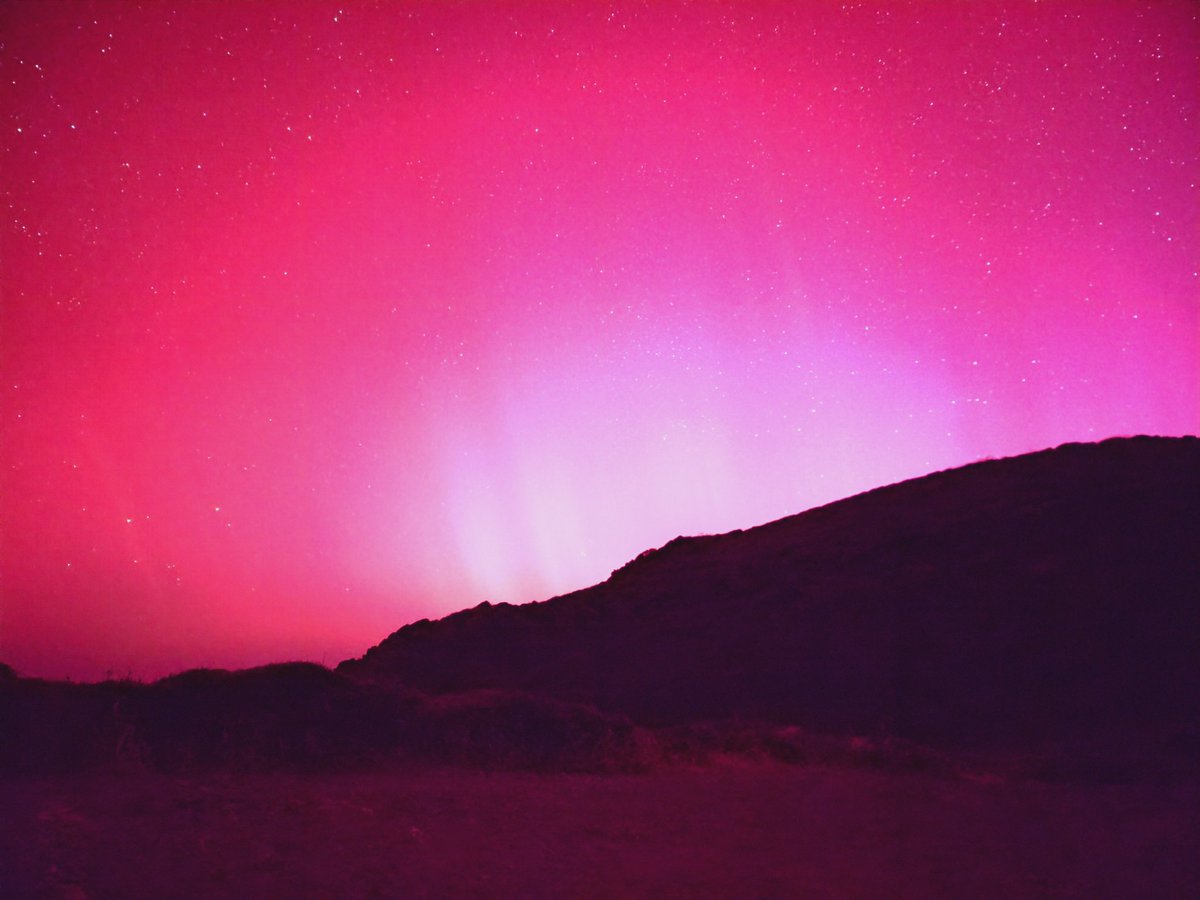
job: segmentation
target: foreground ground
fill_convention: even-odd
[[[1092,786],[989,782],[844,769],[741,765],[630,775],[545,775],[448,771],[366,774],[173,776],[148,774],[101,774],[0,780],[0,896],[12,898],[492,896],[1200,897],[1200,786]]]

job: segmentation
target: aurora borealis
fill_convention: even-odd
[[[165,4],[10,4],[0,13],[1,371],[0,659],[33,676],[155,676],[197,665],[241,666],[294,657],[337,662],[408,622],[488,601],[528,602],[589,585],[643,550],[677,536],[750,526],[934,469],[1109,435],[1200,431],[1200,126],[1200,12],[1189,2]]]

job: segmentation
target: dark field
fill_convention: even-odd
[[[492,896],[1200,897],[1200,786],[1061,785],[880,773],[867,770],[746,763],[628,775],[525,774],[437,770],[363,774],[219,774],[189,777],[142,773],[10,778],[0,781],[0,896],[9,898]]]

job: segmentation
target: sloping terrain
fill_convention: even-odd
[[[582,703],[656,726],[735,718],[796,725],[819,732],[892,736],[948,748],[1014,752],[1061,746],[1103,757],[1165,750],[1195,757],[1200,698],[1200,439],[1141,437],[1067,446],[1014,458],[982,462],[877,490],[750,530],[673,541],[619,569],[605,583],[539,604],[487,605],[402,628],[360,659],[344,661],[337,670],[357,680],[392,681],[433,694],[486,688],[527,692]]]
[[[876,491],[746,532],[677,540],[630,563],[597,587],[528,607],[485,606],[402,629],[364,657],[331,671],[308,662],[237,671],[194,670],[153,683],[75,684],[25,679],[0,664],[0,895],[17,897],[153,896],[731,896],[1197,896],[1199,640],[1200,440],[1132,439],[983,463]]]
[[[1078,445],[948,471],[872,492],[744,532],[676,540],[625,565],[603,584],[540,604],[482,606],[403,628],[363,656],[332,671],[311,663],[277,664],[244,671],[194,670],[155,682],[80,684],[25,679],[0,664],[0,773],[67,772],[115,764],[160,770],[319,768],[443,764],[544,771],[633,771],[732,756],[902,771],[1004,773],[1080,781],[1136,781],[1200,776],[1200,439],[1137,438]]]

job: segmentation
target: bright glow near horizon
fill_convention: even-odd
[[[533,601],[594,583],[641,551],[676,536],[751,526],[873,487],[978,459],[1121,434],[1200,431],[1198,212],[1200,27],[1193,3],[880,4],[570,4],[503,8],[436,3],[26,7],[5,12],[0,150],[5,209],[0,279],[3,403],[0,658],[26,674],[96,678],[110,672],[150,677],[196,665],[245,666],[298,656],[332,663],[361,652],[404,623],[492,600]]]

